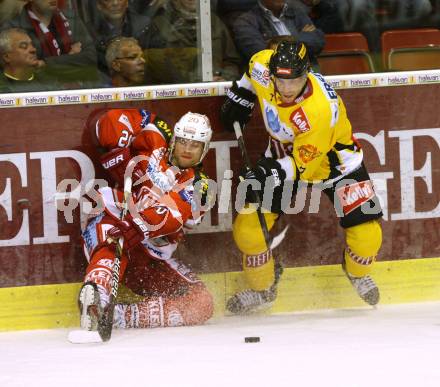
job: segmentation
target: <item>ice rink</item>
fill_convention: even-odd
[[[115,386],[119,387],[150,386],[202,386],[206,387],[227,386],[370,387],[382,386],[393,387],[440,387],[440,303],[418,304],[332,311],[318,311],[285,315],[232,317],[213,320],[205,326],[144,330],[115,331],[110,342],[103,344],[71,344],[66,340],[68,329],[0,333],[0,387],[22,387]],[[244,336],[260,336],[260,343],[244,343]]]

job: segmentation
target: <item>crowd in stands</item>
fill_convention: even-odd
[[[0,93],[61,89],[73,89],[201,82],[200,59],[200,36],[198,26],[197,0],[0,0]],[[229,81],[238,78],[253,54],[267,47],[273,37],[289,35],[304,42],[308,48],[314,68],[319,71],[318,57],[326,44],[326,34],[359,32],[365,36],[371,53],[380,53],[381,32],[392,29],[431,27],[440,27],[440,0],[211,0],[211,32],[213,81]]]

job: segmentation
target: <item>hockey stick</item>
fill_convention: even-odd
[[[285,236],[289,225],[284,228],[282,232],[273,238],[270,236],[266,220],[263,213],[261,212],[262,204],[262,200],[259,194],[254,195],[257,202],[258,208],[256,209],[258,218],[260,223],[267,248],[271,250],[275,248],[281,243]],[[233,124],[235,133],[241,153],[243,159],[246,172],[251,171],[251,165],[250,161],[244,141],[242,130],[239,123],[236,120]],[[277,283],[281,274],[277,274],[275,280],[276,284]],[[281,266],[281,262],[277,260],[277,264]]]
[[[116,243],[116,252],[112,270],[112,286],[108,304],[105,309],[98,323],[98,333],[104,342],[110,340],[112,332],[114,310],[115,308],[119,285],[119,275],[121,258],[123,253],[123,239],[121,236]],[[131,195],[132,187],[132,178],[130,173],[129,175],[125,177],[124,184],[124,189],[123,208],[120,217],[122,221],[128,213],[128,203]],[[132,170],[128,167],[127,165],[127,170]]]
[[[114,310],[115,308],[119,285],[119,274],[123,245],[123,238],[121,237],[117,240],[115,258],[112,269],[112,283],[111,292],[109,298],[109,303],[106,307],[101,317],[98,322],[98,331],[75,330],[68,333],[68,340],[72,343],[76,344],[105,342],[110,340],[112,332]],[[123,220],[127,214],[128,210],[128,204],[132,189],[132,178],[130,174],[124,181],[124,189],[123,208],[121,212],[120,219]],[[128,171],[133,169],[127,167]]]

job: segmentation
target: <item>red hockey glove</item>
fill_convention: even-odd
[[[107,171],[114,182],[123,188],[124,180],[124,176],[126,169],[128,163],[131,158],[131,153],[129,148],[116,148],[101,156],[100,161],[103,168]]]
[[[107,232],[107,237],[114,241],[118,240],[120,237],[124,237],[123,246],[123,251],[129,251],[134,247],[141,244],[141,243],[148,235],[148,230],[141,220],[138,218],[134,218],[129,214],[125,216],[125,220],[118,221],[116,225]]]

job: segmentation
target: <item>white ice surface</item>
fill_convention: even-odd
[[[270,316],[227,317],[212,321],[205,326],[143,330],[115,331],[110,342],[103,344],[72,345],[66,340],[68,329],[0,333],[0,387],[31,387],[35,386],[54,387],[86,386],[101,387],[171,386],[238,387],[246,386],[351,387],[440,387],[440,303],[424,303],[366,309],[327,311]],[[244,336],[261,336],[261,343],[244,343]]]

